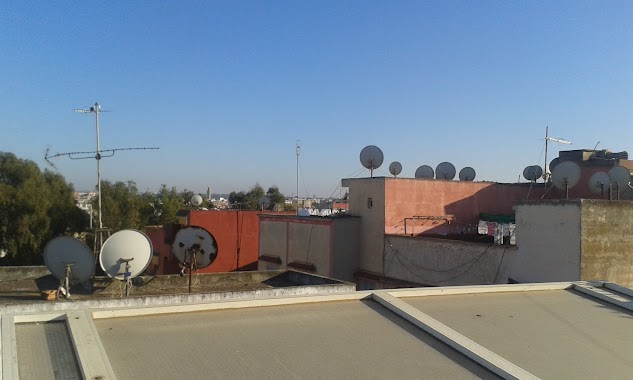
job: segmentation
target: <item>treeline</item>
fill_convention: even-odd
[[[89,245],[92,244],[89,214],[77,207],[72,184],[68,184],[62,175],[46,170],[42,172],[34,161],[17,158],[13,153],[0,152],[0,265],[38,265],[43,264],[42,252],[47,242],[58,235],[82,234]],[[122,182],[111,182],[106,180],[101,183],[102,217],[102,224],[113,233],[123,229],[135,229],[142,230],[149,225],[163,225],[177,222],[176,214],[179,209],[189,209],[194,192],[186,189],[181,191],[162,185],[158,192],[140,192],[134,181]],[[230,193],[229,200],[231,207],[244,210],[275,209],[275,205],[284,205],[284,197],[276,186],[271,186],[266,193],[260,185],[256,184],[250,190]],[[92,200],[93,216],[93,227],[98,225],[98,201],[96,197]],[[200,207],[211,209],[215,206],[205,199]]]

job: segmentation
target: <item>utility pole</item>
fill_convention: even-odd
[[[299,159],[301,146],[300,145],[301,141],[300,140],[296,140],[296,188],[297,200],[296,215],[300,214],[299,213]]]
[[[101,156],[100,143],[99,120],[99,114],[101,110],[97,101],[94,105],[88,109],[75,109],[75,112],[82,113],[95,113],[96,129],[96,147],[95,158],[97,162],[98,192],[98,228],[101,229],[103,228],[102,221],[101,185],[100,162]]]

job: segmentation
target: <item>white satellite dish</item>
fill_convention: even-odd
[[[536,182],[543,174],[543,169],[538,165],[531,165],[533,166],[528,166],[524,169],[523,173],[523,177],[527,180],[532,182]]]
[[[456,170],[453,164],[449,162],[441,162],[436,168],[436,179],[453,180],[456,174]]]
[[[400,174],[402,170],[402,166],[400,162],[395,161],[391,163],[389,167],[389,172],[395,177],[399,174]]]
[[[216,260],[218,253],[218,246],[216,241],[212,234],[202,227],[194,226],[188,226],[178,231],[172,244],[172,251],[174,255],[183,266],[183,270],[186,266],[192,270],[204,268],[209,266]]]
[[[300,208],[302,209],[299,209],[297,215],[302,217],[309,216],[311,215],[309,210],[304,208]]]
[[[554,186],[566,192],[566,197],[568,197],[568,190],[573,187],[577,184],[580,178],[581,174],[581,170],[580,166],[576,163],[572,161],[563,161],[558,164],[554,169],[552,173],[551,179]]]
[[[382,165],[384,157],[382,151],[377,147],[373,145],[369,145],[362,149],[360,153],[360,160],[362,165],[366,168],[370,170],[371,177],[373,177],[373,170],[376,169]]]
[[[609,175],[605,172],[600,171],[593,174],[590,178],[588,182],[588,186],[591,191],[596,194],[600,194],[602,197],[606,191],[610,190],[611,180]]]
[[[422,165],[416,169],[415,176],[415,178],[426,179],[433,179],[435,174],[433,168],[427,165]]]
[[[471,167],[464,167],[459,173],[459,177],[460,181],[473,181],[476,175],[476,174],[475,170]]]
[[[153,248],[152,243],[148,236],[140,231],[127,229],[116,232],[105,241],[101,250],[99,261],[102,269],[110,277],[122,280],[134,278],[142,273],[150,263],[153,252]]]
[[[194,207],[198,207],[202,204],[203,200],[202,196],[198,194],[194,195],[193,195],[191,199],[191,203]]]
[[[53,276],[60,280],[60,286],[57,292],[57,298],[63,297],[70,298],[69,288],[74,283],[84,283],[88,281],[94,272],[95,266],[95,261],[94,256],[90,248],[84,243],[78,239],[67,236],[60,236],[49,241],[45,247],[43,254],[46,265]]]

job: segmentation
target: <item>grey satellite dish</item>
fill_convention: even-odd
[[[594,193],[603,196],[605,192],[609,190],[611,182],[611,178],[609,176],[606,172],[595,172],[590,178],[588,184],[589,189]]]
[[[191,197],[191,203],[194,207],[198,207],[202,204],[203,200],[202,196],[197,194]]]
[[[449,162],[441,162],[436,168],[436,179],[441,179],[450,180],[454,179],[454,178],[456,174],[456,170],[453,164]]]
[[[554,169],[558,164],[562,162],[559,157],[557,157],[552,160],[549,165],[549,169],[550,171],[554,170]]]
[[[459,177],[460,181],[473,181],[476,175],[476,174],[475,170],[471,167],[465,167],[459,171]]]
[[[433,179],[435,174],[433,168],[427,165],[423,165],[419,167],[418,168],[415,173],[415,178],[428,179]]]
[[[72,264],[72,273],[71,280],[77,283],[82,283],[89,280],[93,272],[95,265],[95,261],[94,256],[90,248],[84,243],[78,239],[67,236],[61,236],[51,240],[46,244],[43,255],[46,265],[53,276],[60,280],[65,278],[67,264]]]
[[[400,174],[402,170],[402,166],[400,162],[394,161],[396,162],[392,162],[389,167],[389,172],[395,177],[399,174]]]
[[[174,255],[183,266],[183,270],[186,267],[195,270],[210,266],[216,260],[218,253],[218,246],[214,237],[204,228],[196,226],[188,226],[179,230],[176,234],[172,247],[172,251]]]
[[[116,232],[105,241],[102,247],[99,260],[101,267],[108,276],[114,278],[121,280],[125,280],[133,278],[139,275],[146,269],[150,262],[153,252],[153,247],[151,241],[148,236],[141,232],[136,230],[127,229]]]
[[[631,174],[628,168],[618,166],[611,168],[608,172],[611,181],[612,187],[615,191],[615,198],[618,199],[622,190],[627,188],[631,180]]]
[[[382,151],[377,147],[373,145],[369,145],[362,149],[360,153],[360,160],[362,165],[366,168],[370,170],[371,177],[373,177],[373,170],[376,169],[382,165],[384,157]]]
[[[533,166],[528,166],[524,169],[523,174],[523,175],[525,179],[530,181],[535,182],[543,175],[543,170],[540,166],[536,165],[531,165]]]
[[[573,187],[577,184],[579,180],[581,175],[581,171],[580,166],[576,163],[572,161],[563,161],[558,164],[553,171],[551,177],[553,185],[559,189],[565,190],[567,198],[568,196],[568,190]]]

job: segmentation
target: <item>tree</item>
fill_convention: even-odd
[[[35,265],[44,262],[41,254],[46,243],[52,238],[64,233],[81,232],[88,227],[88,216],[76,206],[73,196],[74,190],[71,185],[66,183],[62,176],[48,171],[42,173],[37,165],[33,161],[20,159],[10,152],[0,152],[0,249],[6,250],[8,254],[7,258],[3,259],[2,265]]]
[[[266,195],[270,200],[269,209],[274,211],[275,205],[284,205],[285,203],[285,196],[280,192],[278,187],[274,185],[270,187],[266,193]]]

